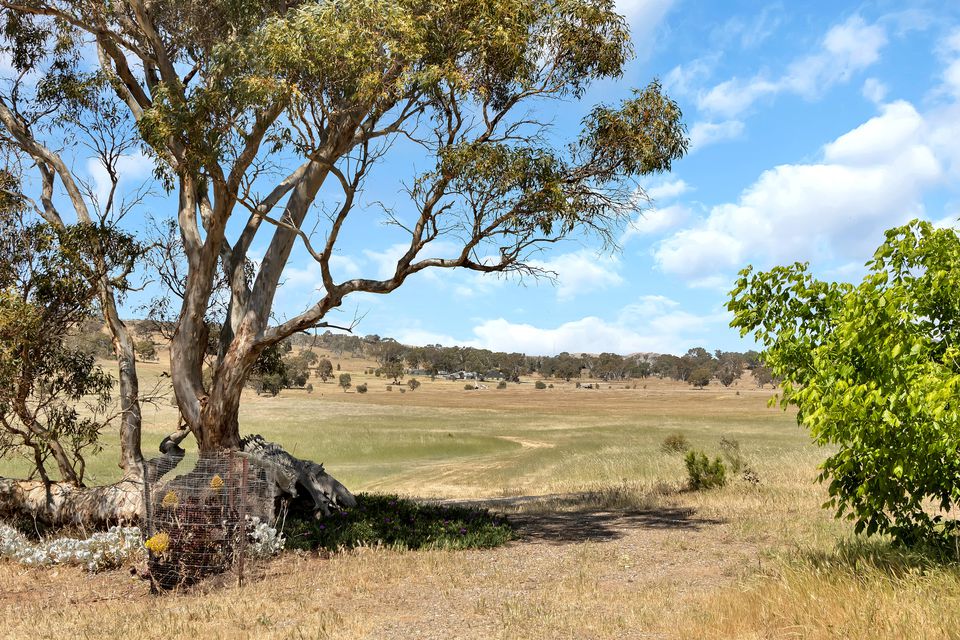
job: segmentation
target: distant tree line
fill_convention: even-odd
[[[702,347],[690,348],[684,356],[665,354],[657,356],[653,363],[653,374],[659,377],[687,382],[695,387],[701,388],[707,386],[714,379],[724,386],[729,386],[742,377],[743,370],[751,370],[756,386],[763,387],[769,384],[775,388],[778,383],[770,368],[764,365],[758,352],[751,350],[744,352],[724,352],[718,349],[711,353]]]
[[[750,370],[758,386],[777,385],[777,381],[768,367],[763,365],[756,351],[737,352],[709,351],[702,347],[694,347],[682,356],[666,354],[647,354],[621,355],[612,353],[590,354],[572,354],[565,352],[552,356],[532,356],[521,353],[506,353],[471,347],[428,345],[420,347],[404,345],[391,338],[374,335],[363,336],[336,334],[329,331],[317,336],[299,335],[292,340],[303,347],[318,347],[340,358],[347,357],[374,359],[378,365],[376,373],[397,383],[407,371],[416,371],[433,376],[462,371],[475,372],[482,377],[497,376],[518,382],[520,376],[533,375],[569,381],[587,376],[605,381],[620,381],[654,376],[687,382],[700,388],[715,380],[724,386],[729,386],[742,376],[744,370]]]
[[[305,388],[312,376],[325,382],[334,378],[334,364],[327,358],[321,358],[317,352],[323,351],[338,359],[361,358],[376,361],[377,367],[368,371],[398,384],[410,372],[431,377],[459,372],[472,372],[482,378],[497,377],[513,381],[532,375],[567,381],[588,377],[609,382],[655,377],[677,380],[702,388],[713,382],[729,387],[749,369],[757,386],[777,386],[778,380],[761,361],[758,352],[709,351],[703,347],[693,347],[681,356],[666,354],[645,354],[621,355],[613,353],[587,354],[560,353],[554,356],[532,356],[521,353],[509,353],[471,347],[433,345],[407,346],[388,336],[339,334],[328,331],[319,335],[300,334],[273,345],[261,354],[247,384],[259,393],[275,395],[285,388]],[[111,357],[112,346],[108,335],[94,329],[92,323],[71,337],[73,347],[96,357]],[[146,345],[149,329],[162,329],[145,322],[135,326]],[[218,338],[211,330],[210,351],[214,354]],[[140,353],[145,357],[154,357],[152,353]]]

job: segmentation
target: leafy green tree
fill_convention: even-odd
[[[140,249],[130,237],[107,229],[84,225],[60,227],[29,221],[25,205],[16,192],[19,186],[11,174],[0,173],[0,358],[0,457],[23,455],[33,470],[49,488],[53,469],[66,482],[81,486],[85,470],[85,452],[99,450],[99,433],[106,423],[105,413],[115,381],[95,363],[94,356],[64,343],[68,333],[93,316],[101,279],[109,279],[114,288],[126,288],[125,280]],[[91,247],[110,247],[110,259],[92,268]]]
[[[715,373],[718,379],[723,386],[728,387],[736,380],[741,377],[744,366],[744,362],[740,354],[732,353],[722,353],[718,351],[718,362]]]
[[[333,365],[329,359],[323,358],[317,363],[317,374],[324,383],[333,376]]]
[[[265,373],[251,378],[258,394],[265,394],[274,397],[278,395],[282,390],[288,386],[287,381],[283,375],[279,373]]]
[[[830,502],[838,515],[854,519],[856,532],[889,534],[900,543],[935,540],[954,544],[958,522],[947,515],[960,498],[960,275],[960,238],[955,230],[934,228],[929,222],[916,222],[890,230],[867,266],[869,271],[859,285],[823,282],[812,277],[803,263],[762,272],[743,270],[728,305],[743,335],[752,334],[764,347],[763,360],[782,381],[781,404],[797,406],[797,421],[808,429],[816,442],[836,450],[821,465],[820,481],[829,481]]]
[[[137,342],[135,347],[138,354],[143,358],[149,360],[154,360],[157,356],[155,346],[151,339],[145,339]]]
[[[352,376],[348,373],[341,373],[339,376],[338,383],[341,388],[346,392],[352,385]]]
[[[753,370],[753,377],[758,387],[762,388],[769,384],[772,388],[776,389],[779,382],[772,369],[768,366],[758,364]]]
[[[394,384],[399,384],[400,379],[404,377],[405,372],[402,360],[387,360],[380,368],[381,374],[386,378],[391,378]]]
[[[697,388],[701,389],[708,386],[713,376],[713,371],[711,367],[707,365],[700,365],[694,369],[687,378],[687,382]]]
[[[307,382],[310,375],[308,359],[303,353],[295,354],[289,353],[283,357],[283,361],[287,385],[293,387],[303,387]]]

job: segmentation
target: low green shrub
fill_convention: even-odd
[[[691,490],[697,490],[715,488],[724,486],[726,482],[726,468],[720,457],[715,458],[711,463],[704,452],[692,450],[686,454],[685,461],[688,474],[688,485]]]
[[[545,389],[548,387],[547,386],[543,381],[539,380],[535,382],[535,388],[538,389]]]

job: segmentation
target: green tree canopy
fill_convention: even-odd
[[[780,403],[798,407],[797,421],[808,429],[817,443],[837,449],[821,466],[820,481],[829,481],[830,504],[840,516],[854,519],[856,532],[887,533],[904,544],[924,540],[951,540],[957,534],[957,522],[946,514],[960,502],[960,238],[955,230],[934,228],[929,222],[915,222],[891,230],[867,266],[869,272],[858,286],[818,281],[802,263],[761,272],[743,270],[727,307],[736,314],[732,324],[764,345],[763,360],[783,382]]]

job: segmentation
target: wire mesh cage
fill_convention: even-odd
[[[275,487],[266,471],[256,460],[237,452],[226,452],[222,454],[200,456],[191,472],[168,479],[161,479],[145,486],[144,503],[146,507],[144,533],[151,579],[155,588],[166,590],[192,585],[209,576],[230,571],[236,571],[238,580],[242,581],[249,532],[256,522],[273,522]]]

